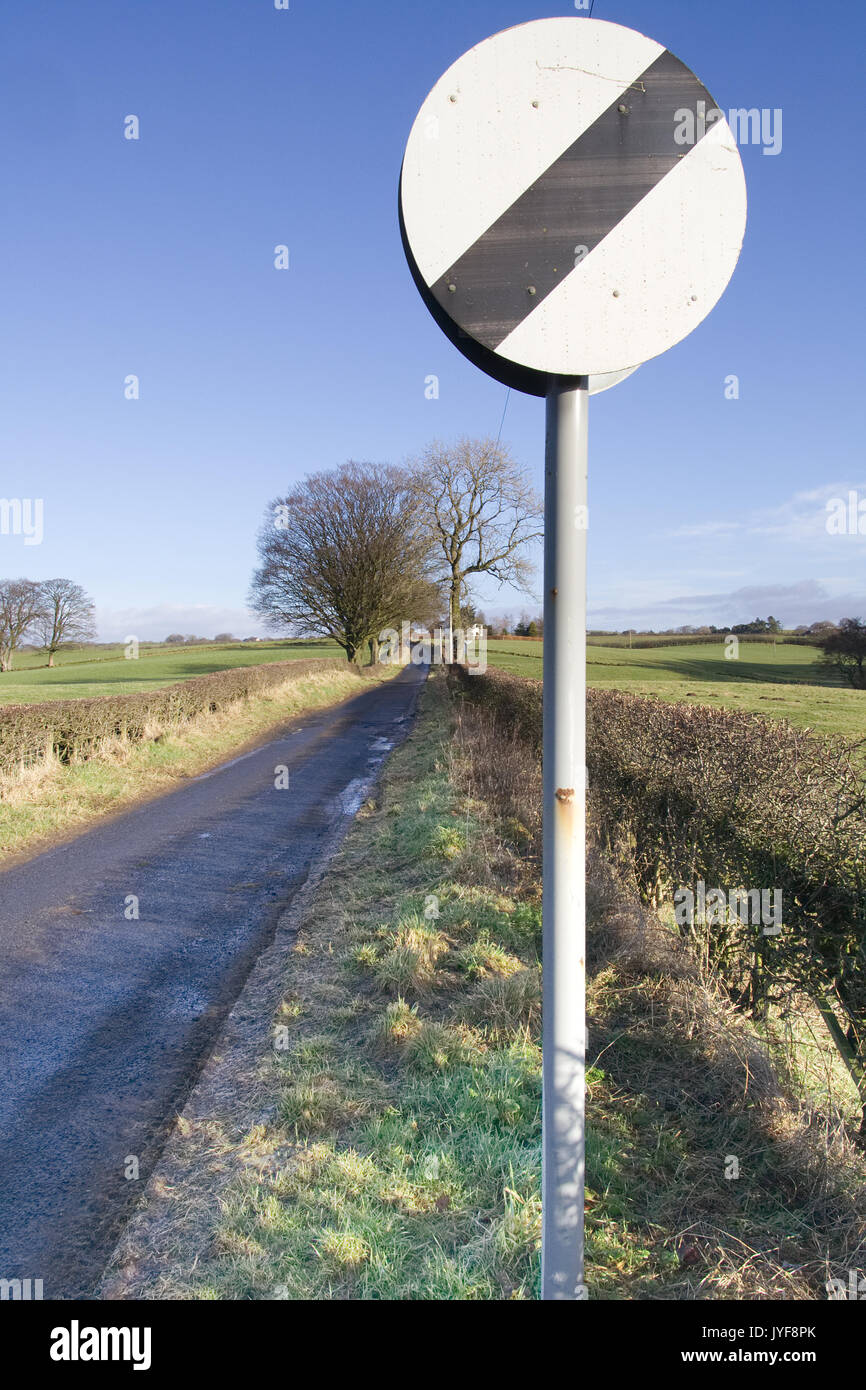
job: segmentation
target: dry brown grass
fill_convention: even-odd
[[[683,1143],[674,1146],[673,1182],[657,1188],[646,1204],[647,1218],[667,1231],[666,1240],[680,1262],[683,1282],[671,1284],[670,1296],[741,1298],[823,1298],[828,1277],[863,1266],[866,1255],[866,1161],[838,1114],[829,1125],[827,1112],[817,1113],[787,1087],[774,1066],[766,1039],[734,1008],[724,992],[705,983],[687,947],[649,911],[625,896],[612,868],[596,852],[590,860],[590,988],[588,992],[591,1053],[604,1075],[602,1104],[627,1093],[631,1105],[639,1098],[640,1130],[681,1135]],[[736,1160],[740,1177],[730,1178],[731,1158]]]
[[[588,1238],[598,1294],[610,1297],[761,1299],[825,1299],[827,1279],[866,1265],[866,1162],[830,1091],[819,1102],[804,1095],[790,1069],[779,1070],[769,1035],[735,1009],[718,981],[706,978],[687,944],[639,900],[600,852],[594,849],[588,859],[588,1013],[590,1040],[588,1118]],[[502,737],[502,726],[486,711],[462,705],[459,739],[452,748],[452,772],[468,799],[482,798],[494,809],[504,842],[499,852],[521,858],[510,878],[536,876],[540,839],[540,769],[535,754],[517,739]],[[521,1019],[521,1002],[504,996],[529,980],[529,974],[479,982],[488,1029],[515,1027]],[[530,1024],[538,1004],[531,992],[523,1015]]]
[[[145,1211],[118,1252],[116,1290],[122,1297],[297,1298],[531,1298],[539,1229],[537,1078],[538,1053],[537,868],[530,834],[538,822],[538,768],[511,743],[499,759],[497,738],[464,715],[456,735],[445,727],[435,688],[419,731],[392,761],[379,804],[362,814],[286,961],[278,1017],[291,1028],[293,1051],[262,1057],[262,1043],[212,1059],[191,1110],[191,1131],[173,1139]],[[843,1131],[802,1104],[774,1067],[764,1039],[701,974],[683,943],[635,900],[600,856],[590,862],[588,905],[590,936],[587,1201],[588,1281],[592,1297],[619,1299],[822,1299],[826,1280],[864,1264],[866,1165]],[[404,927],[444,940],[422,990],[395,997],[375,973]],[[247,1004],[251,1030],[266,1031],[272,999]],[[419,916],[432,893],[439,916],[429,922]],[[523,960],[521,970],[497,970],[512,952]],[[731,1156],[741,1165],[738,1180],[724,1176]]]
[[[496,1039],[482,1009],[476,1022],[461,1017],[460,1006],[479,984],[515,978],[519,950],[534,955],[534,934],[508,893],[487,887],[489,869],[477,856],[479,822],[467,820],[447,773],[452,711],[442,679],[433,678],[422,697],[420,726],[389,761],[384,785],[357,819],[330,873],[296,917],[300,931],[287,954],[282,923],[271,956],[282,977],[281,997],[259,987],[260,962],[187,1109],[187,1130],[174,1135],[147,1192],[146,1205],[124,1236],[104,1288],[107,1297],[492,1299],[535,1296],[538,1246],[539,1053],[536,1044],[522,1035]],[[476,860],[484,882],[471,875]],[[276,1054],[264,1041],[281,1042]]]
[[[198,712],[181,724],[171,724],[150,716],[141,739],[102,735],[84,749],[70,753],[65,761],[52,752],[29,765],[0,774],[0,855],[31,854],[99,819],[163,792],[254,745],[276,727],[308,709],[321,708],[359,694],[365,686],[356,673],[336,662],[327,662],[326,667],[224,705],[214,711]],[[382,668],[383,674],[392,675],[391,668]]]

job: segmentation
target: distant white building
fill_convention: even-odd
[[[450,661],[455,660],[461,662],[472,660],[472,654],[476,649],[476,644],[486,644],[487,630],[483,624],[475,624],[465,629],[457,628],[452,631],[447,624],[440,629],[442,646],[443,660]]]

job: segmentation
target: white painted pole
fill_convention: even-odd
[[[585,783],[587,475],[588,380],[584,377],[554,381],[547,396],[545,488],[543,747],[543,1067],[542,1298],[548,1301],[586,1298],[584,1283],[584,1157],[585,979]]]

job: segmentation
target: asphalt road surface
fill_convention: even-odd
[[[366,690],[343,705],[297,718],[265,745],[65,844],[0,874],[0,1279],[42,1279],[45,1299],[92,1296],[115,1240],[204,1061],[257,956],[269,944],[277,919],[360,805],[390,749],[408,732],[427,667],[409,667],[392,680]],[[128,1156],[140,1159],[140,1181],[125,1177]],[[289,789],[275,786],[280,765],[288,769]]]

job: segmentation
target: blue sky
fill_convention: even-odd
[[[73,577],[95,597],[103,638],[161,637],[171,630],[259,632],[244,606],[264,504],[304,474],[351,458],[400,461],[433,439],[497,433],[507,392],[460,357],[429,318],[403,262],[395,193],[404,143],[421,102],[442,72],[471,45],[512,23],[575,11],[571,4],[293,0],[287,12],[268,0],[9,0],[0,19],[0,114],[2,362],[0,366],[0,496],[45,499],[44,541],[0,534],[0,574]],[[590,626],[734,622],[771,612],[790,623],[866,613],[865,537],[827,534],[825,502],[854,490],[866,500],[862,323],[864,194],[858,102],[866,26],[862,6],[745,0],[710,6],[687,0],[596,0],[593,15],[639,29],[671,48],[706,84],[721,107],[782,108],[784,141],[778,156],[743,147],[751,210],[744,249],[732,283],[713,313],[687,340],[593,402],[590,436]],[[542,484],[543,401],[511,393],[502,438]],[[534,610],[533,599],[481,587],[487,612]],[[274,246],[290,246],[290,270],[274,270]],[[123,139],[124,117],[140,117],[140,140]],[[128,375],[140,377],[140,399],[123,398]],[[439,400],[424,398],[427,375],[440,377]],[[725,377],[739,377],[739,400],[725,399]]]

